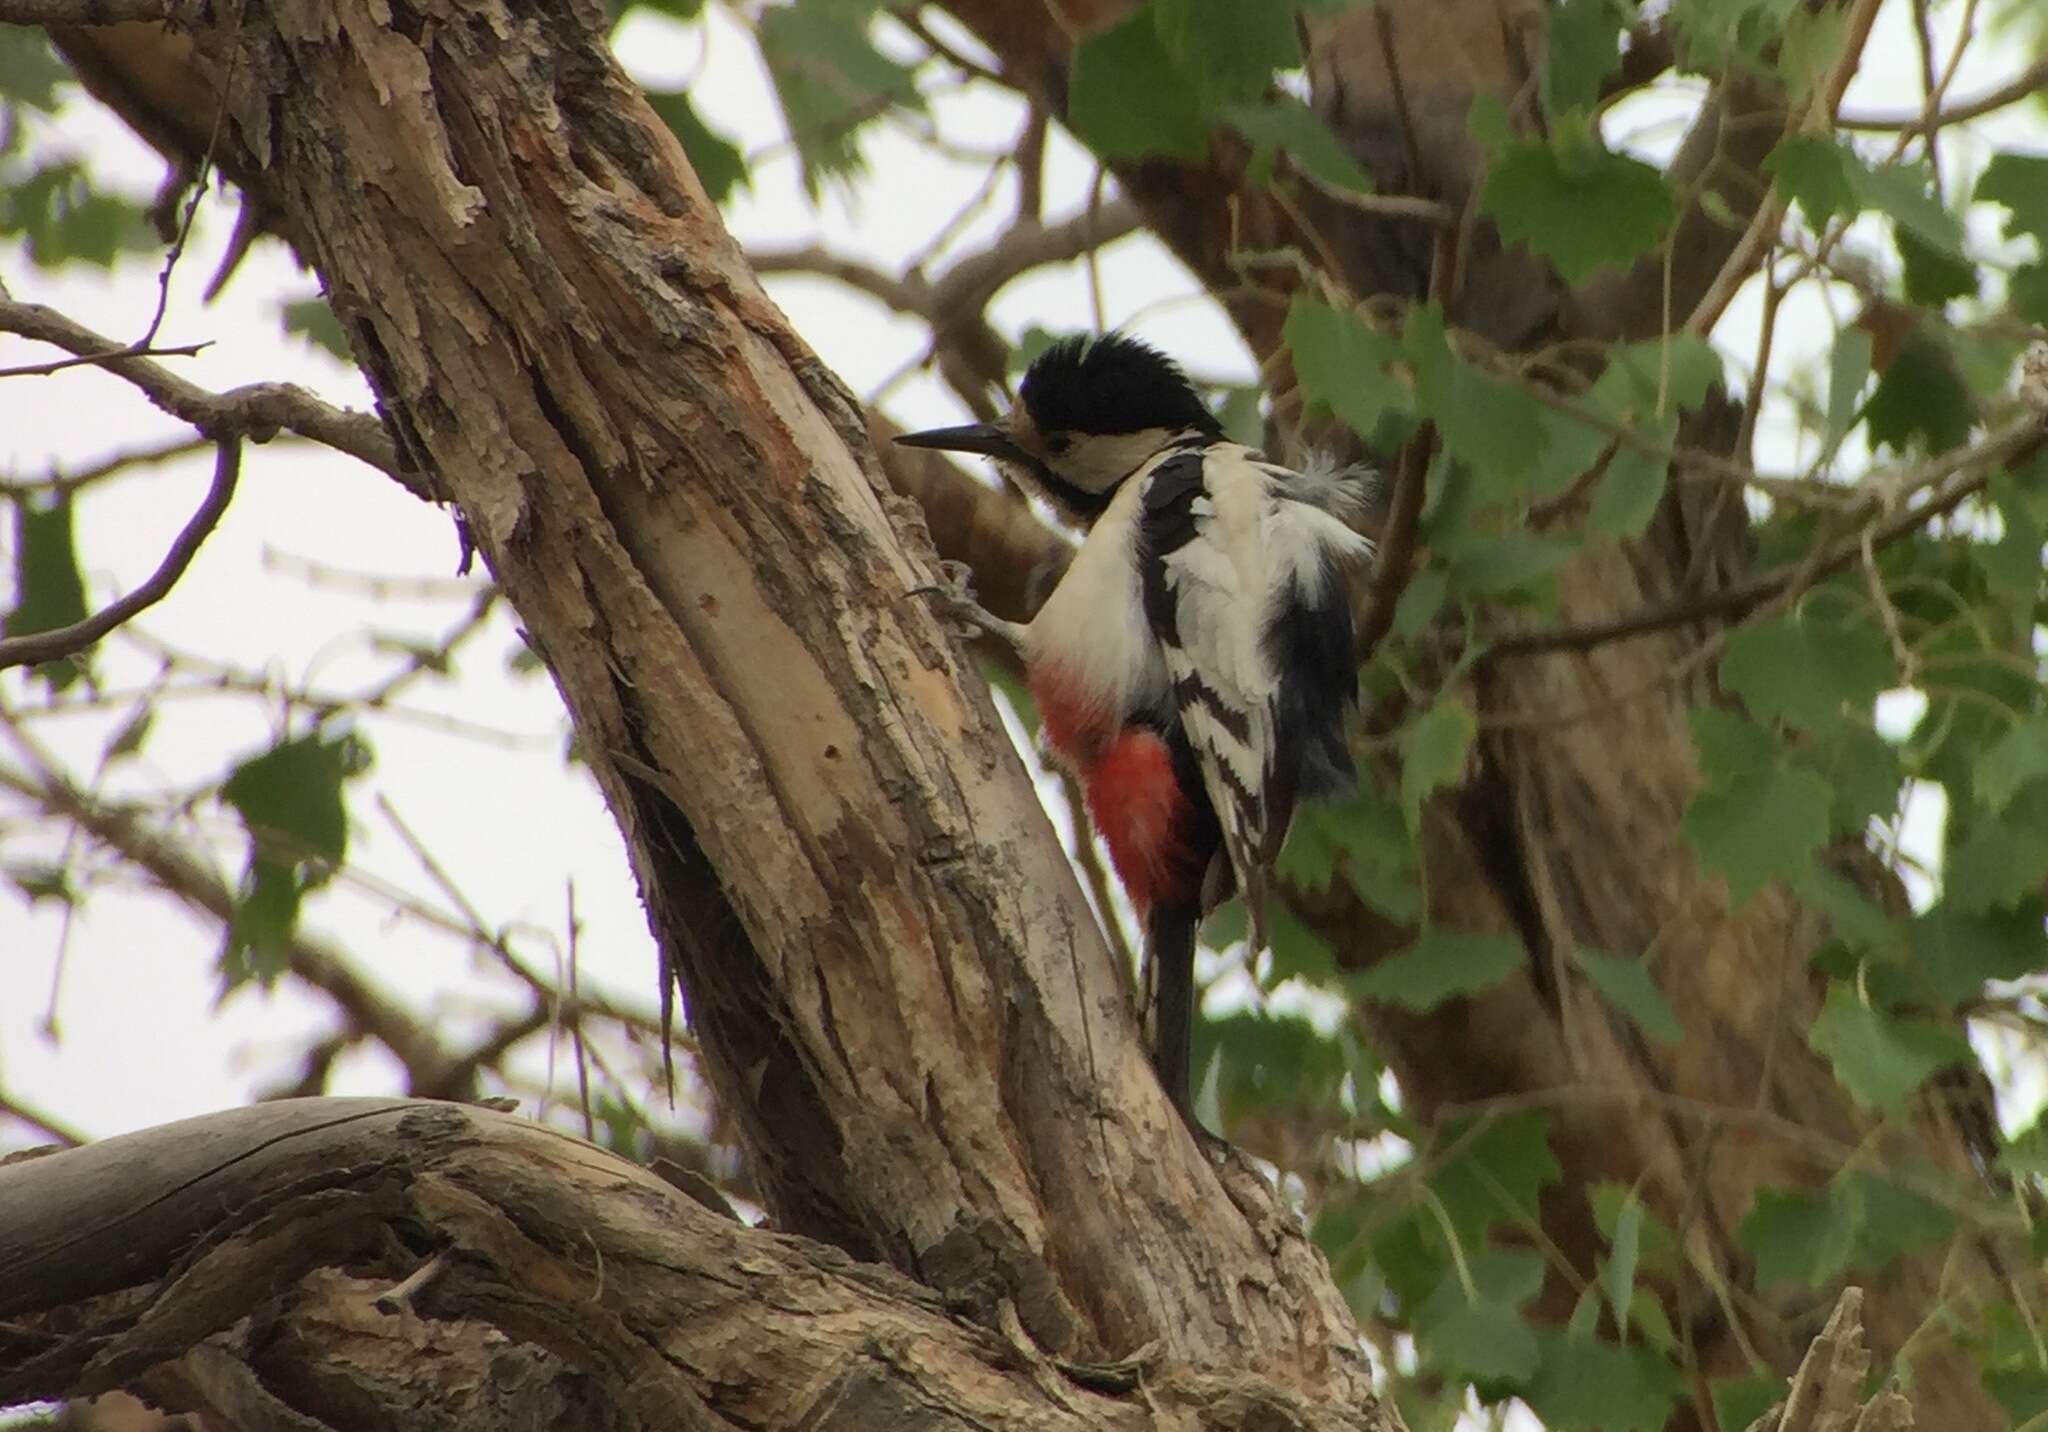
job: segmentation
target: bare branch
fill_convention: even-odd
[[[175,375],[148,357],[133,354],[47,306],[0,299],[0,331],[49,344],[79,356],[101,355],[93,361],[138,387],[158,408],[212,436],[245,436],[261,443],[283,429],[333,448],[379,469],[422,500],[439,500],[426,475],[406,468],[382,423],[373,415],[332,406],[297,385],[269,383],[247,385],[216,394]]]
[[[81,621],[49,631],[0,638],[0,671],[15,666],[34,665],[71,656],[89,647],[129,619],[163,599],[183,574],[201,545],[219,523],[234,492],[241,465],[241,440],[230,435],[219,442],[213,481],[203,501],[174,541],[157,569],[131,592]]]
[[[1899,131],[1907,135],[1931,133],[1949,126],[1970,121],[2024,100],[2048,87],[2048,57],[2044,57],[2001,85],[1978,96],[1932,113],[1853,114],[1841,116],[1837,122],[1840,128],[1861,131]]]

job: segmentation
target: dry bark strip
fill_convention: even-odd
[[[1058,1367],[1027,1343],[954,1316],[931,1288],[815,1241],[745,1227],[596,1146],[514,1117],[474,1107],[411,1100],[305,1099],[257,1105],[0,1167],[0,1404],[131,1388],[166,1410],[199,1412],[234,1426],[296,1429],[581,1427],[650,1428],[1138,1428],[1162,1425],[1368,1429],[1386,1426],[1366,1409],[1315,1408],[1265,1378],[1176,1374],[1157,1365]]]

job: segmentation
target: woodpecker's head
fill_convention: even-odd
[[[1186,434],[1221,437],[1221,427],[1178,366],[1161,352],[1134,338],[1112,333],[1101,337],[1075,336],[1058,341],[1034,359],[1022,379],[1017,405],[999,421],[905,434],[896,439],[900,444],[989,455],[1073,517],[1087,522],[1102,512],[1115,488],[1156,452]]]

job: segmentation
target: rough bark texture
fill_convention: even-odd
[[[750,1228],[589,1143],[483,1108],[403,1100],[317,1099],[264,1104],[0,1167],[0,1404],[132,1387],[166,1410],[204,1413],[207,1425],[281,1429],[718,1428],[1134,1428],[1158,1425],[1373,1428],[1372,1416],[1306,1407],[1296,1391],[1259,1379],[1170,1372],[1157,1355],[1123,1365],[1055,1365],[1011,1323],[989,1330],[956,1318],[933,1289],[815,1241]]]
[[[228,140],[262,201],[316,269],[405,453],[452,497],[568,702],[584,752],[619,822],[665,957],[680,972],[707,1070],[742,1128],[754,1180],[779,1227],[898,1268],[991,1327],[1011,1321],[1048,1353],[1100,1362],[1146,1346],[1175,1366],[1230,1370],[1381,1427],[1357,1332],[1319,1254],[1258,1180],[1201,1157],[1152,1079],[1116,969],[986,695],[912,588],[933,578],[914,512],[879,481],[857,408],[764,298],[662,122],[610,59],[597,6],[282,2],[191,35],[199,72],[226,82]]]

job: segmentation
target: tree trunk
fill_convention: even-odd
[[[316,269],[405,455],[452,500],[553,673],[626,843],[665,962],[680,974],[706,1071],[742,1131],[752,1176],[778,1227],[897,1268],[985,1327],[1012,1328],[1048,1355],[1102,1363],[1144,1350],[1162,1366],[1239,1374],[1345,1426],[1384,1427],[1359,1334],[1319,1252],[1256,1176],[1203,1159],[1153,1080],[1118,971],[983,688],[912,589],[932,577],[917,513],[880,481],[857,408],[760,291],[670,134],[609,56],[596,6],[252,3],[234,26],[193,31],[194,65],[226,86],[225,144],[270,214]]]

